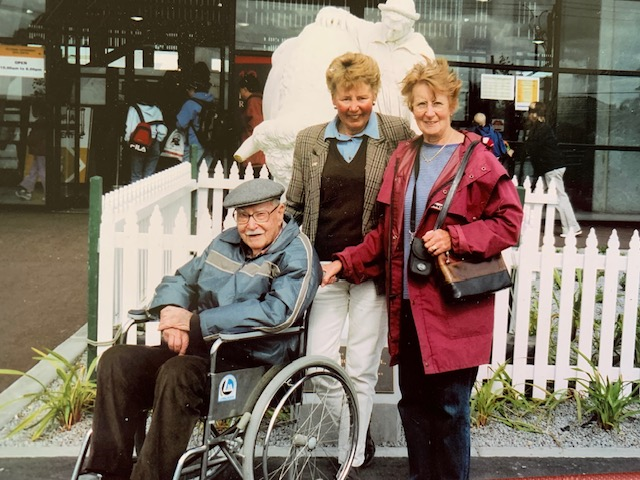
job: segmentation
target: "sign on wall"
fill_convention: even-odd
[[[44,47],[31,46],[5,45],[0,45],[0,76],[13,77],[44,78],[45,65],[44,58]]]

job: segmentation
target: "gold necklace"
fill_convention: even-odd
[[[440,148],[431,158],[426,158],[426,156],[421,156],[422,160],[423,160],[427,163],[429,163],[433,161],[443,150],[447,145],[445,142]]]

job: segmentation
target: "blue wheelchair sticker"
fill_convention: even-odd
[[[218,389],[218,402],[232,401],[236,399],[237,391],[237,380],[234,375],[228,374],[221,379]]]

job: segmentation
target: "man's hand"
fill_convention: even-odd
[[[162,336],[168,347],[172,351],[180,355],[185,355],[189,344],[189,334],[182,330],[175,328],[167,328],[162,331]]]
[[[328,6],[321,9],[317,14],[315,22],[324,27],[337,28],[346,30],[348,26],[349,18],[351,14],[340,8]]]
[[[190,329],[190,322],[192,315],[190,311],[180,307],[172,306],[165,306],[160,312],[160,323],[158,328],[159,332],[171,328],[177,329],[188,333]]]

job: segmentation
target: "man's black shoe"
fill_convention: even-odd
[[[367,431],[365,443],[364,460],[360,468],[365,468],[369,467],[372,463],[376,452],[376,447],[370,433],[370,426]]]

